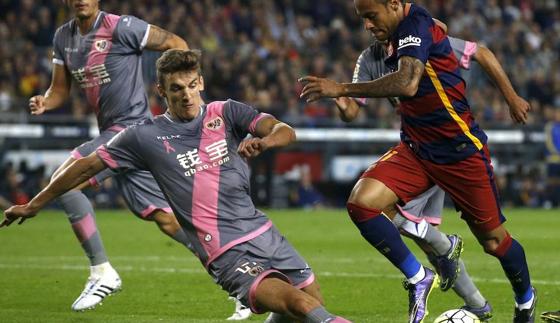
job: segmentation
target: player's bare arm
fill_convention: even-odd
[[[261,153],[271,148],[279,147],[283,147],[295,141],[296,137],[295,132],[290,126],[272,117],[265,117],[257,123],[257,125],[255,133],[257,137],[245,140],[239,145],[238,150],[240,155],[246,158],[252,158],[257,156]]]
[[[305,83],[304,88],[300,97],[306,98],[307,102],[311,102],[326,97],[339,97],[343,96],[350,97],[369,97],[373,98],[386,97],[410,97],[416,94],[420,80],[424,71],[424,64],[419,60],[415,58],[407,56],[403,56],[399,60],[398,70],[395,72],[370,82],[352,83],[340,83],[327,79],[308,76],[300,79],[299,81]]]
[[[339,97],[335,98],[335,102],[338,109],[341,120],[345,122],[350,122],[357,118],[359,111],[359,106],[355,99],[347,97]]]
[[[107,167],[95,153],[95,152],[86,157],[76,160],[67,168],[57,176],[39,193],[27,204],[13,206],[4,212],[4,221],[0,223],[0,227],[8,226],[13,222],[19,219],[19,224],[23,223],[26,219],[33,217],[44,207],[50,202],[59,196],[79,185]]]
[[[44,95],[38,95],[30,98],[29,103],[30,112],[34,115],[40,115],[46,111],[58,108],[69,96],[71,83],[71,76],[65,66],[57,64],[53,64],[53,72],[50,86],[47,90]]]
[[[150,25],[148,39],[145,48],[149,50],[164,51],[170,49],[178,49],[187,50],[189,49],[188,45],[185,40],[178,36],[170,32],[159,27],[154,25]]]
[[[486,73],[498,87],[506,101],[510,109],[510,115],[513,120],[518,123],[525,124],[527,121],[528,113],[531,109],[530,104],[516,93],[508,77],[503,68],[491,50],[482,45],[478,44],[478,49],[473,57],[482,67]]]

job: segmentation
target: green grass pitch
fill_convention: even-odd
[[[213,283],[200,264],[188,251],[160,233],[154,224],[142,222],[126,211],[98,212],[98,224],[112,263],[120,273],[123,280],[123,291],[105,300],[104,304],[93,311],[75,313],[70,310],[70,305],[81,291],[88,273],[88,265],[63,213],[49,210],[20,226],[15,225],[0,230],[0,322],[221,322],[234,310],[224,292]],[[357,322],[406,322],[407,295],[401,284],[401,274],[363,240],[343,210],[304,211],[300,210],[271,210],[267,212],[278,227],[307,260],[317,275],[329,310]],[[539,290],[539,311],[560,309],[560,212],[556,210],[505,210],[508,229],[525,247],[534,284]],[[490,300],[495,310],[495,318],[491,322],[511,322],[513,308],[512,291],[496,259],[484,254],[464,224],[454,212],[448,211],[442,229],[447,232],[457,232],[465,238],[465,249],[463,258],[471,275],[484,295]],[[444,293],[435,289],[429,301],[430,315],[425,321],[430,322],[445,310],[461,306],[461,300],[451,291]],[[424,263],[426,259],[416,247],[411,247]],[[263,321],[266,316],[253,316],[250,321]]]

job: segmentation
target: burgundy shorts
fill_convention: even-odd
[[[505,221],[505,217],[502,215],[489,152],[486,146],[480,151],[461,161],[451,164],[438,164],[418,158],[406,144],[400,143],[384,155],[363,173],[362,178],[372,178],[380,181],[390,188],[405,204],[436,184],[449,194],[454,202],[457,209],[462,212],[462,217],[471,227],[486,232],[495,229]]]

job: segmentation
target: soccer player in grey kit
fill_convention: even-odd
[[[54,36],[53,71],[51,85],[44,95],[35,96],[30,99],[29,106],[32,114],[38,115],[58,107],[68,98],[72,81],[84,92],[89,106],[96,113],[100,135],[76,148],[68,159],[53,174],[54,179],[74,161],[88,155],[129,125],[150,118],[141,67],[141,54],[144,49],[163,51],[172,48],[188,49],[187,43],[181,38],[158,27],[132,16],[119,16],[100,11],[99,0],[66,0],[65,2],[75,14],[74,18],[59,28]],[[83,310],[93,308],[108,295],[119,290],[121,286],[121,279],[109,262],[95,220],[94,211],[90,202],[80,189],[88,185],[88,180],[83,185],[59,198],[75,233],[90,261],[90,275],[83,292],[72,305],[72,310]],[[149,173],[144,171],[135,171],[123,176],[116,176],[115,180],[131,210],[142,219],[155,221],[161,230],[179,242],[186,243],[185,235],[176,221],[162,193]]]
[[[108,167],[119,173],[140,170],[150,171],[163,191],[197,256],[208,272],[221,287],[256,313],[273,312],[266,322],[281,322],[291,318],[305,322],[349,322],[345,319],[331,314],[322,306],[322,298],[314,274],[305,261],[278,231],[267,217],[253,206],[249,192],[249,170],[245,158],[255,157],[267,149],[285,146],[295,140],[295,130],[270,115],[258,112],[250,106],[232,100],[203,103],[200,92],[205,88],[199,64],[200,55],[195,51],[169,50],[157,61],[159,95],[165,98],[169,110],[164,115],[124,130],[89,156],[76,160],[58,176],[28,204],[13,207],[5,211],[4,223],[9,224],[19,218],[23,220],[34,215],[49,202]],[[249,132],[253,137],[245,140]]]

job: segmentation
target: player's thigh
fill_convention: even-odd
[[[162,211],[166,213],[172,213],[171,209],[160,188],[150,172],[146,171],[131,171],[125,173],[119,174],[114,177],[117,186],[130,210],[138,217],[145,220],[150,220],[154,212],[158,211]]]
[[[421,164],[407,146],[402,143],[389,151],[367,169],[362,175],[360,179],[355,186],[349,198],[348,202],[371,208],[384,209],[400,200],[406,203],[430,188],[433,184],[425,172]]]
[[[273,277],[284,281],[293,286],[293,290],[303,289],[311,285],[315,280],[314,274],[305,261],[273,226],[270,230],[246,242],[233,247],[211,263],[209,269],[216,282],[232,296],[237,298],[245,305],[250,307],[253,312],[261,313],[270,308],[262,308],[257,301],[257,289],[264,279]]]
[[[449,194],[454,202],[457,209],[461,211],[463,219],[467,221],[470,226],[478,231],[484,231],[488,232],[500,226],[505,219],[502,214],[499,202],[498,192],[488,151],[486,149],[476,153],[464,160],[453,164],[439,165],[425,161],[425,165],[434,181]]]

